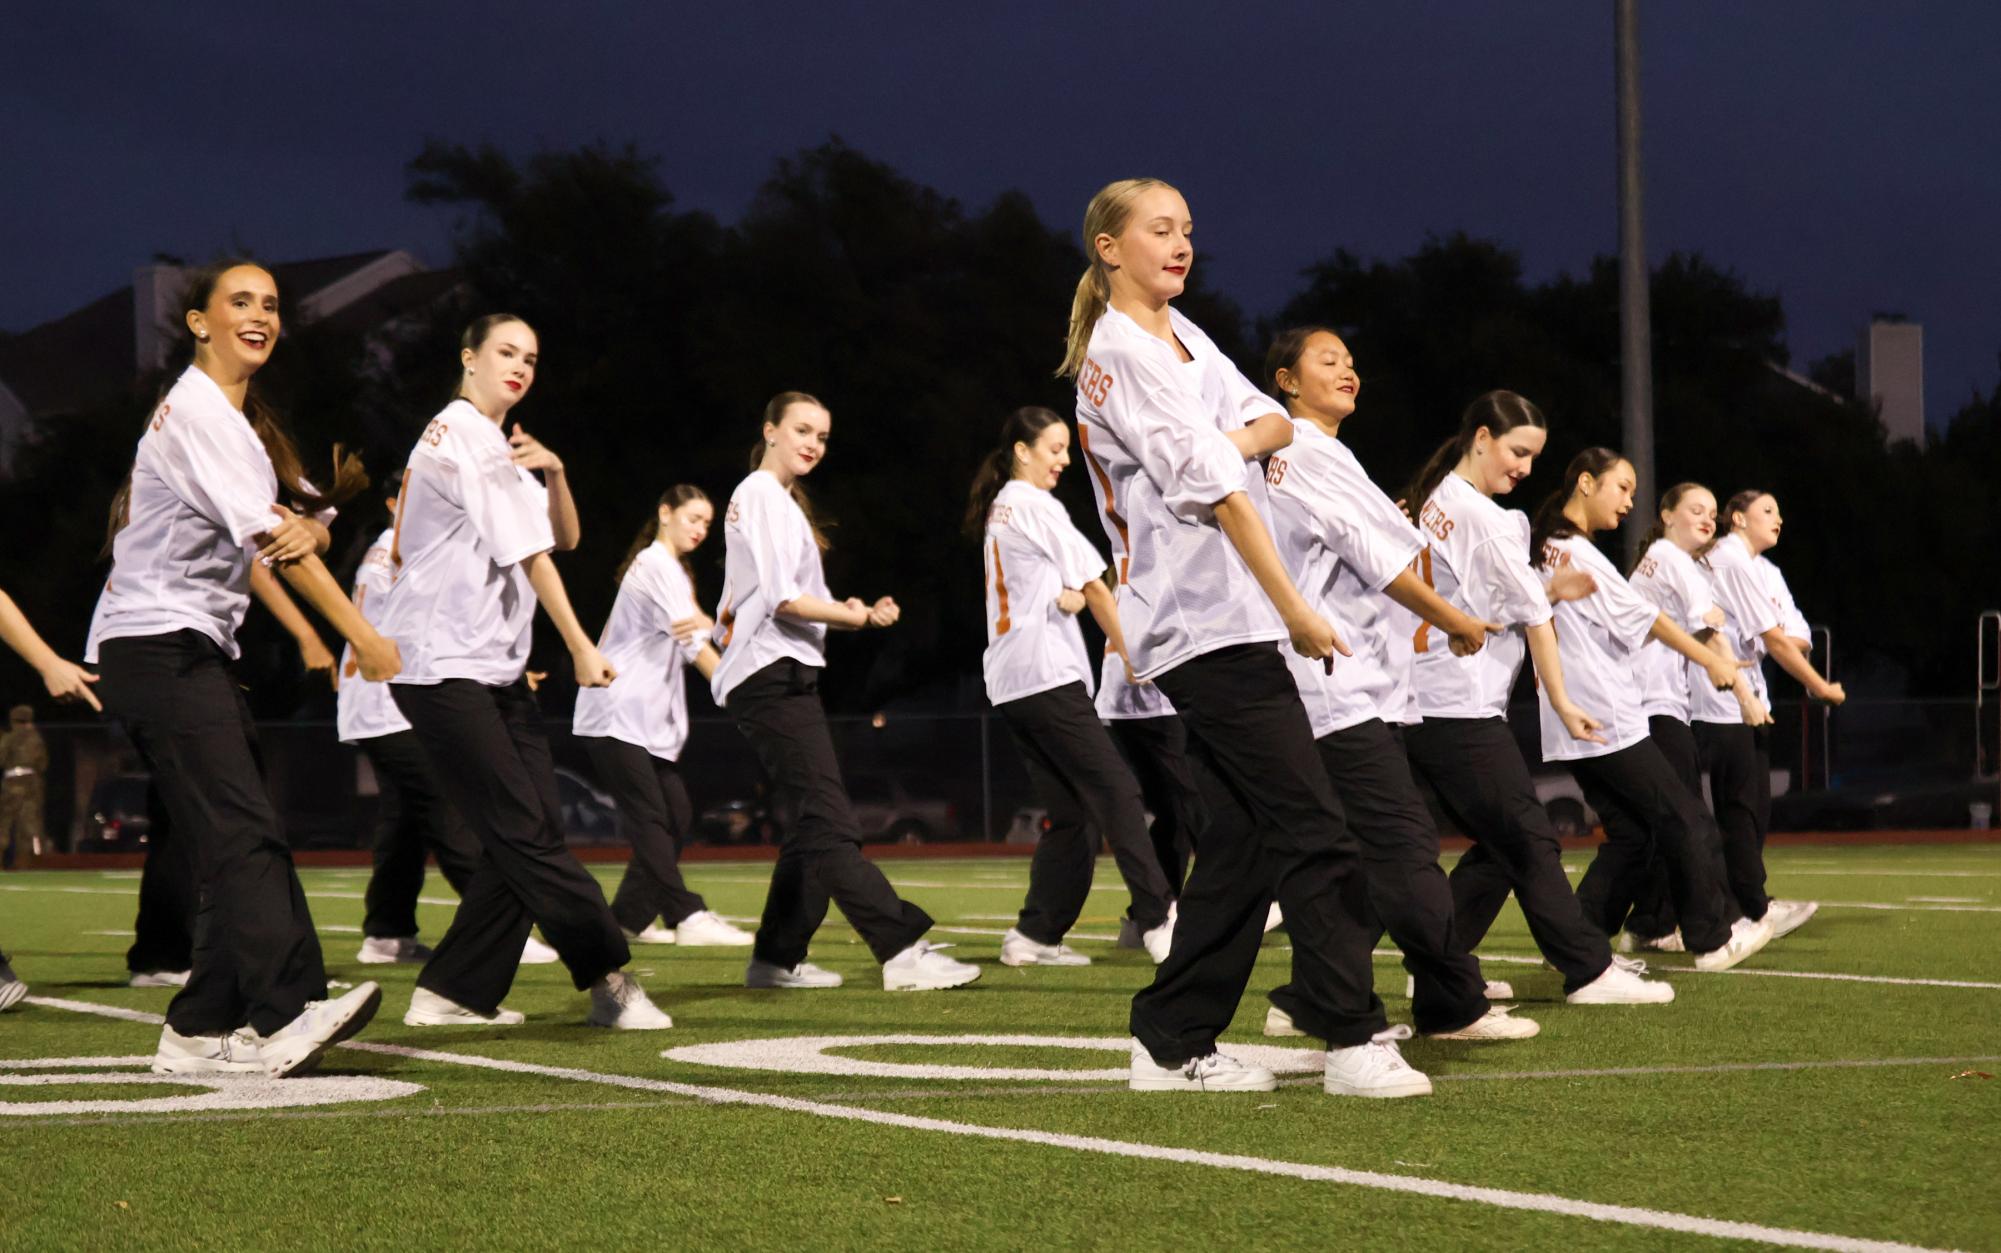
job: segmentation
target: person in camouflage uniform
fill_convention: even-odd
[[[10,729],[0,739],[0,846],[0,866],[11,870],[24,849],[31,855],[40,853],[43,839],[44,780],[48,764],[48,750],[33,721],[33,710],[22,704],[10,710]]]

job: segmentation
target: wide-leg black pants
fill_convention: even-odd
[[[1590,804],[1602,815],[1618,815],[1607,822],[1607,835],[1576,891],[1588,922],[1608,936],[1624,926],[1632,885],[1643,881],[1655,856],[1664,863],[1686,947],[1697,954],[1721,947],[1730,938],[1723,884],[1717,874],[1716,825],[1697,794],[1691,793],[1650,737],[1617,751],[1567,762]]]
[[[373,841],[373,869],[365,894],[364,936],[379,938],[403,938],[418,934],[416,908],[424,880],[426,856],[434,856],[445,879],[462,897],[476,872],[482,856],[479,839],[442,794],[418,737],[411,731],[400,731],[360,741],[374,769],[380,795]]]
[[[610,736],[584,737],[584,743],[598,779],[618,804],[618,829],[633,851],[612,903],[612,911],[625,931],[637,933],[661,918],[670,929],[707,906],[703,898],[688,887],[677,864],[692,828],[692,806],[677,763],[655,756],[642,747]]]

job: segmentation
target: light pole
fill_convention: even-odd
[[[1637,481],[1634,510],[1624,530],[1627,562],[1638,558],[1640,541],[1656,508],[1648,275],[1643,229],[1640,80],[1637,0],[1614,0],[1618,179],[1620,324],[1623,452],[1634,467]]]

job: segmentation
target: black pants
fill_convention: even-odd
[[[1755,921],[1763,918],[1769,904],[1763,850],[1770,822],[1771,799],[1769,729],[1697,721],[1693,728],[1703,767],[1708,771],[1716,819],[1721,835],[1723,861],[1727,868],[1727,888],[1745,917]]]
[[[676,763],[653,755],[644,748],[613,737],[593,736],[583,740],[598,779],[617,802],[619,831],[633,851],[612,903],[612,911],[625,931],[638,933],[660,917],[670,928],[707,906],[703,898],[688,888],[677,864],[692,827],[692,805]]]
[[[630,952],[598,884],[566,846],[552,758],[538,708],[523,679],[499,688],[464,679],[447,679],[433,685],[391,684],[392,695],[422,746],[444,794],[480,840],[485,855],[462,894],[455,917],[417,978],[418,985],[481,1014],[495,1013],[514,979],[531,925],[539,923],[581,990],[629,962]]]
[[[1587,919],[1606,936],[1624,925],[1631,885],[1644,881],[1649,862],[1657,855],[1664,862],[1687,950],[1700,954],[1722,946],[1729,938],[1723,885],[1716,872],[1717,827],[1698,796],[1690,792],[1650,737],[1610,754],[1572,760],[1567,763],[1592,807],[1601,815],[1619,815],[1607,823],[1607,836],[1578,887],[1577,896]],[[1629,896],[1620,900],[1622,885]]]
[[[199,887],[188,983],[168,1006],[167,1023],[182,1035],[219,1035],[247,1025],[264,1034],[277,1031],[327,992],[321,951],[306,900],[261,772],[254,722],[221,648],[197,631],[185,630],[168,634],[105,641],[100,648],[101,693],[108,707],[122,722],[160,790],[176,838],[190,843]]]
[[[380,794],[373,844],[373,870],[365,895],[364,935],[377,938],[403,938],[418,934],[416,907],[424,880],[427,854],[435,856],[444,878],[463,897],[482,859],[478,838],[443,796],[420,742],[411,730],[365,739],[360,742],[374,769]]]
[[[1642,881],[1631,888],[1632,906],[1624,927],[1638,937],[1657,938],[1673,932],[1678,925],[1666,862],[1656,849]],[[1699,749],[1690,724],[1668,715],[1649,716],[1649,735],[1677,777],[1693,796],[1701,797],[1703,789]],[[1609,836],[1615,835],[1615,828],[1629,822],[1623,809],[1610,814],[1601,814]],[[1742,913],[1734,907],[1726,910],[1726,923]]]
[[[1360,1044],[1385,1027],[1384,1007],[1374,994],[1367,887],[1355,838],[1346,829],[1290,672],[1273,644],[1226,646],[1180,664],[1155,680],[1179,712],[1189,735],[1191,765],[1212,821],[1182,894],[1171,953],[1133,1003],[1130,1028],[1158,1064],[1173,1066],[1208,1053],[1233,1018],[1257,958],[1274,885],[1293,939],[1291,985],[1281,1006],[1302,1030],[1340,1048]]]
[[[1190,855],[1209,819],[1187,757],[1188,745],[1186,730],[1177,714],[1162,717],[1114,720],[1107,724],[1110,736],[1140,785],[1143,802],[1154,817],[1149,831],[1156,861],[1162,871],[1170,898],[1177,898],[1186,877]]]
[[[817,687],[818,669],[783,658],[755,672],[728,695],[728,709],[756,753],[769,782],[771,801],[783,828],[782,843],[753,948],[754,958],[789,969],[804,961],[811,938],[824,919],[831,898],[880,963],[920,940],[933,924],[924,910],[899,898],[883,873],[862,854],[861,832],[841,777]]]
[[[156,779],[148,784],[146,798],[148,821],[147,849],[141,875],[134,942],[126,954],[127,971],[137,974],[191,969],[195,921],[199,906],[199,884],[195,850],[190,840],[178,838]]]
[[[1034,851],[1027,894],[1016,925],[1021,933],[1042,944],[1058,944],[1069,931],[1084,907],[1093,877],[1097,847],[1092,828],[1103,835],[1131,894],[1133,919],[1144,929],[1153,929],[1167,920],[1170,891],[1149,837],[1140,785],[1112,743],[1080,681],[998,705],[1049,821]]]
[[[1537,947],[1563,976],[1566,993],[1594,981],[1612,962],[1607,937],[1587,922],[1562,868],[1560,844],[1537,797],[1524,760],[1504,719],[1431,718],[1405,729],[1404,743],[1413,771],[1434,789],[1452,820],[1474,843],[1449,875],[1455,906],[1458,942],[1474,950],[1489,931],[1511,891],[1515,894]]]

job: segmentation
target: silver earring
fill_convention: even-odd
[[[205,333],[198,333],[196,337],[198,342],[205,343],[209,342],[210,336]]]

